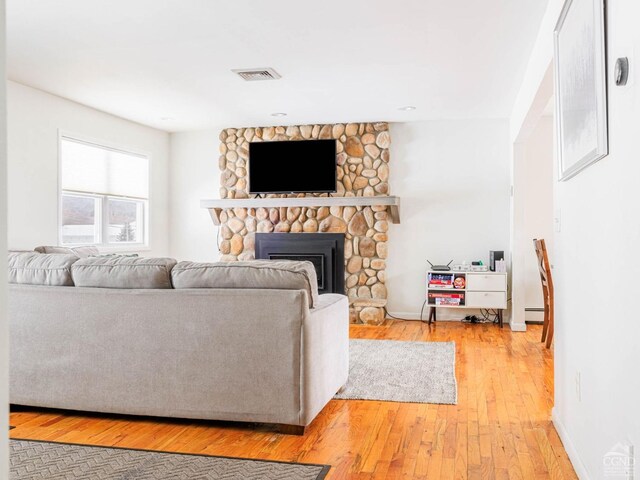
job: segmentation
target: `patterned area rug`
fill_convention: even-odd
[[[349,378],[346,388],[334,397],[338,399],[358,399],[418,403],[457,404],[457,385],[455,375],[455,342],[413,342],[382,340],[350,340],[350,367]]]
[[[76,479],[91,480],[211,480],[319,480],[324,478],[329,470],[330,466],[279,462],[222,457],[100,447],[24,440],[10,440],[10,480],[72,480]]]

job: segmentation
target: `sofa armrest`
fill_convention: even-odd
[[[342,295],[332,294],[325,294],[320,296],[319,306],[310,310],[303,323],[302,340],[301,425],[308,425],[332,398],[339,389],[347,382],[349,370],[349,311],[348,298]]]

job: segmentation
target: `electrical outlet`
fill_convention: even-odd
[[[581,403],[581,375],[580,371],[576,371],[575,378],[575,385],[576,397],[579,403],[580,401]]]

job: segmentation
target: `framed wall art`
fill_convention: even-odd
[[[607,101],[604,0],[566,0],[554,32],[555,48],[556,123],[558,136],[559,180],[567,180],[585,168],[608,154],[607,121]]]

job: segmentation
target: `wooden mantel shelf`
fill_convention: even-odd
[[[201,200],[201,207],[209,210],[214,224],[219,225],[219,213],[222,209],[239,208],[256,208],[301,207],[364,206],[387,206],[391,222],[396,224],[400,223],[400,197],[394,196],[373,196],[371,197],[312,197],[290,198],[262,198],[240,199],[207,199]]]

